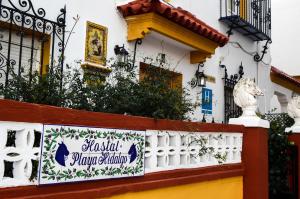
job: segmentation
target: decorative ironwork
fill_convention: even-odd
[[[235,104],[233,94],[234,87],[237,83],[243,76],[244,74],[242,62],[239,68],[239,72],[237,74],[231,75],[230,74],[230,78],[228,74],[227,67],[224,65],[220,65],[220,67],[225,69],[224,82],[224,105],[225,103],[224,121],[226,123],[228,123],[230,118],[235,118],[239,117],[242,113],[242,109]]]
[[[259,18],[260,12],[261,14],[261,9],[262,9],[260,5],[261,1],[262,0],[254,0],[254,1],[249,4],[251,4],[251,8],[253,11],[253,16],[255,20],[258,20]]]
[[[16,61],[14,60],[9,60],[5,57],[6,56],[2,54],[1,51],[3,49],[1,43],[0,44],[0,79],[2,79],[4,73],[6,78],[6,66],[7,62],[12,68],[16,63]],[[2,82],[1,84],[0,82],[0,86],[3,86]]]
[[[2,39],[0,42],[0,78],[2,86],[7,88],[9,79],[12,78],[10,74],[14,73],[20,76],[24,73],[29,76],[29,81],[32,82],[32,72],[39,71],[41,76],[44,70],[44,72],[55,67],[60,67],[61,73],[63,73],[65,44],[66,11],[65,7],[60,10],[60,13],[57,17],[55,22],[45,18],[46,12],[44,8],[35,9],[31,0],[19,0],[15,2],[8,0],[0,0],[0,24],[1,30],[5,32],[7,38],[6,40]],[[62,74],[61,76],[61,88],[62,86]],[[36,53],[41,56],[36,57]],[[1,78],[5,75],[5,79]],[[27,57],[24,56],[26,52]]]
[[[258,62],[262,61],[264,57],[267,53],[268,48],[268,44],[270,44],[273,42],[271,40],[267,40],[264,46],[263,45],[262,55],[259,55],[257,52],[254,56],[254,60],[257,62]]]
[[[232,26],[230,26],[228,31],[226,32],[228,37],[229,39],[232,34],[233,36],[233,31],[234,27]]]
[[[143,40],[142,42],[142,38],[141,40],[140,38],[136,40],[135,43],[134,52],[132,66],[136,66],[135,65],[136,58],[137,46],[142,44]]]
[[[269,25],[269,27],[267,28],[271,29],[271,8],[269,8],[267,13],[266,14],[265,19],[265,23],[268,23]]]
[[[203,113],[203,117],[201,122],[204,123],[206,123],[205,113],[204,115]]]
[[[233,29],[238,31],[255,41],[271,40],[271,0],[220,0],[220,4],[221,8],[220,11],[220,20],[228,24],[230,28],[228,35],[230,36]]]
[[[204,71],[200,71],[200,67],[203,68],[204,66],[204,64],[203,63],[199,63],[198,66],[197,70],[195,74],[195,77],[191,80],[190,84],[192,88],[194,88],[198,86],[201,87],[205,87],[206,85],[207,76],[204,73]]]

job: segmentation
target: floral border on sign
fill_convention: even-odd
[[[49,180],[64,181],[79,178],[90,179],[88,178],[99,176],[131,175],[133,176],[136,174],[141,173],[144,169],[144,146],[145,138],[138,133],[126,132],[127,133],[120,132],[120,133],[115,130],[110,130],[102,131],[86,129],[86,130],[77,129],[73,129],[69,127],[61,127],[59,128],[51,128],[51,130],[46,130],[44,137],[44,143],[42,156],[43,158],[43,166],[41,169],[41,178]],[[101,169],[97,169],[92,166],[90,170],[80,169],[82,170],[72,169],[65,169],[55,170],[55,163],[54,156],[58,142],[57,141],[58,138],[66,138],[78,140],[79,138],[88,139],[106,139],[128,141],[136,141],[137,143],[138,156],[136,166],[132,167],[127,166],[115,168],[107,166]]]

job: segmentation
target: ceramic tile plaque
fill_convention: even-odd
[[[44,125],[39,173],[39,184],[49,184],[73,182],[128,177],[139,176],[144,175],[144,162],[145,140],[145,131],[137,131],[108,129],[68,126]]]

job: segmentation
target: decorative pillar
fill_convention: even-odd
[[[233,118],[229,120],[229,124],[235,124],[244,125],[246,128],[245,133],[243,137],[243,146],[242,161],[245,168],[245,172],[243,180],[243,199],[269,199],[269,179],[268,156],[268,130],[270,126],[269,122],[258,117],[255,112],[257,108],[257,101],[255,96],[263,95],[262,91],[258,88],[254,81],[248,78],[242,78],[236,85],[234,89],[234,100],[237,105],[241,107],[243,111],[243,115],[238,118]]]
[[[244,136],[243,149],[242,160],[245,167],[245,172],[243,182],[244,189],[243,190],[244,195],[244,199],[269,199],[269,177],[268,154],[268,129],[260,126],[256,127],[247,127],[246,125],[246,130]]]
[[[298,149],[298,185],[299,187],[300,181],[300,162],[299,164],[300,158],[300,150],[299,152],[300,144],[300,96],[296,97],[293,97],[289,103],[288,104],[287,108],[289,116],[293,118],[295,122],[295,123],[293,126],[286,129],[286,132],[292,132],[291,136],[290,134],[289,137],[289,141],[294,142]],[[300,189],[298,188],[298,199],[300,199]]]

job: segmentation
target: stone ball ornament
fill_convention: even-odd
[[[286,129],[286,131],[293,131],[295,133],[300,133],[300,96],[295,96],[297,97],[293,97],[288,104],[287,109],[288,115],[292,118],[294,119],[295,123],[292,127]]]
[[[242,116],[238,118],[232,118],[229,120],[229,124],[239,124],[243,125],[247,127],[256,127],[269,128],[270,126],[269,122],[265,120],[263,120],[256,115],[257,105],[257,96],[262,96],[264,95],[262,91],[256,84],[254,80],[255,79],[247,78],[241,78],[235,86],[233,91],[234,101],[236,105],[242,108],[243,112]]]

